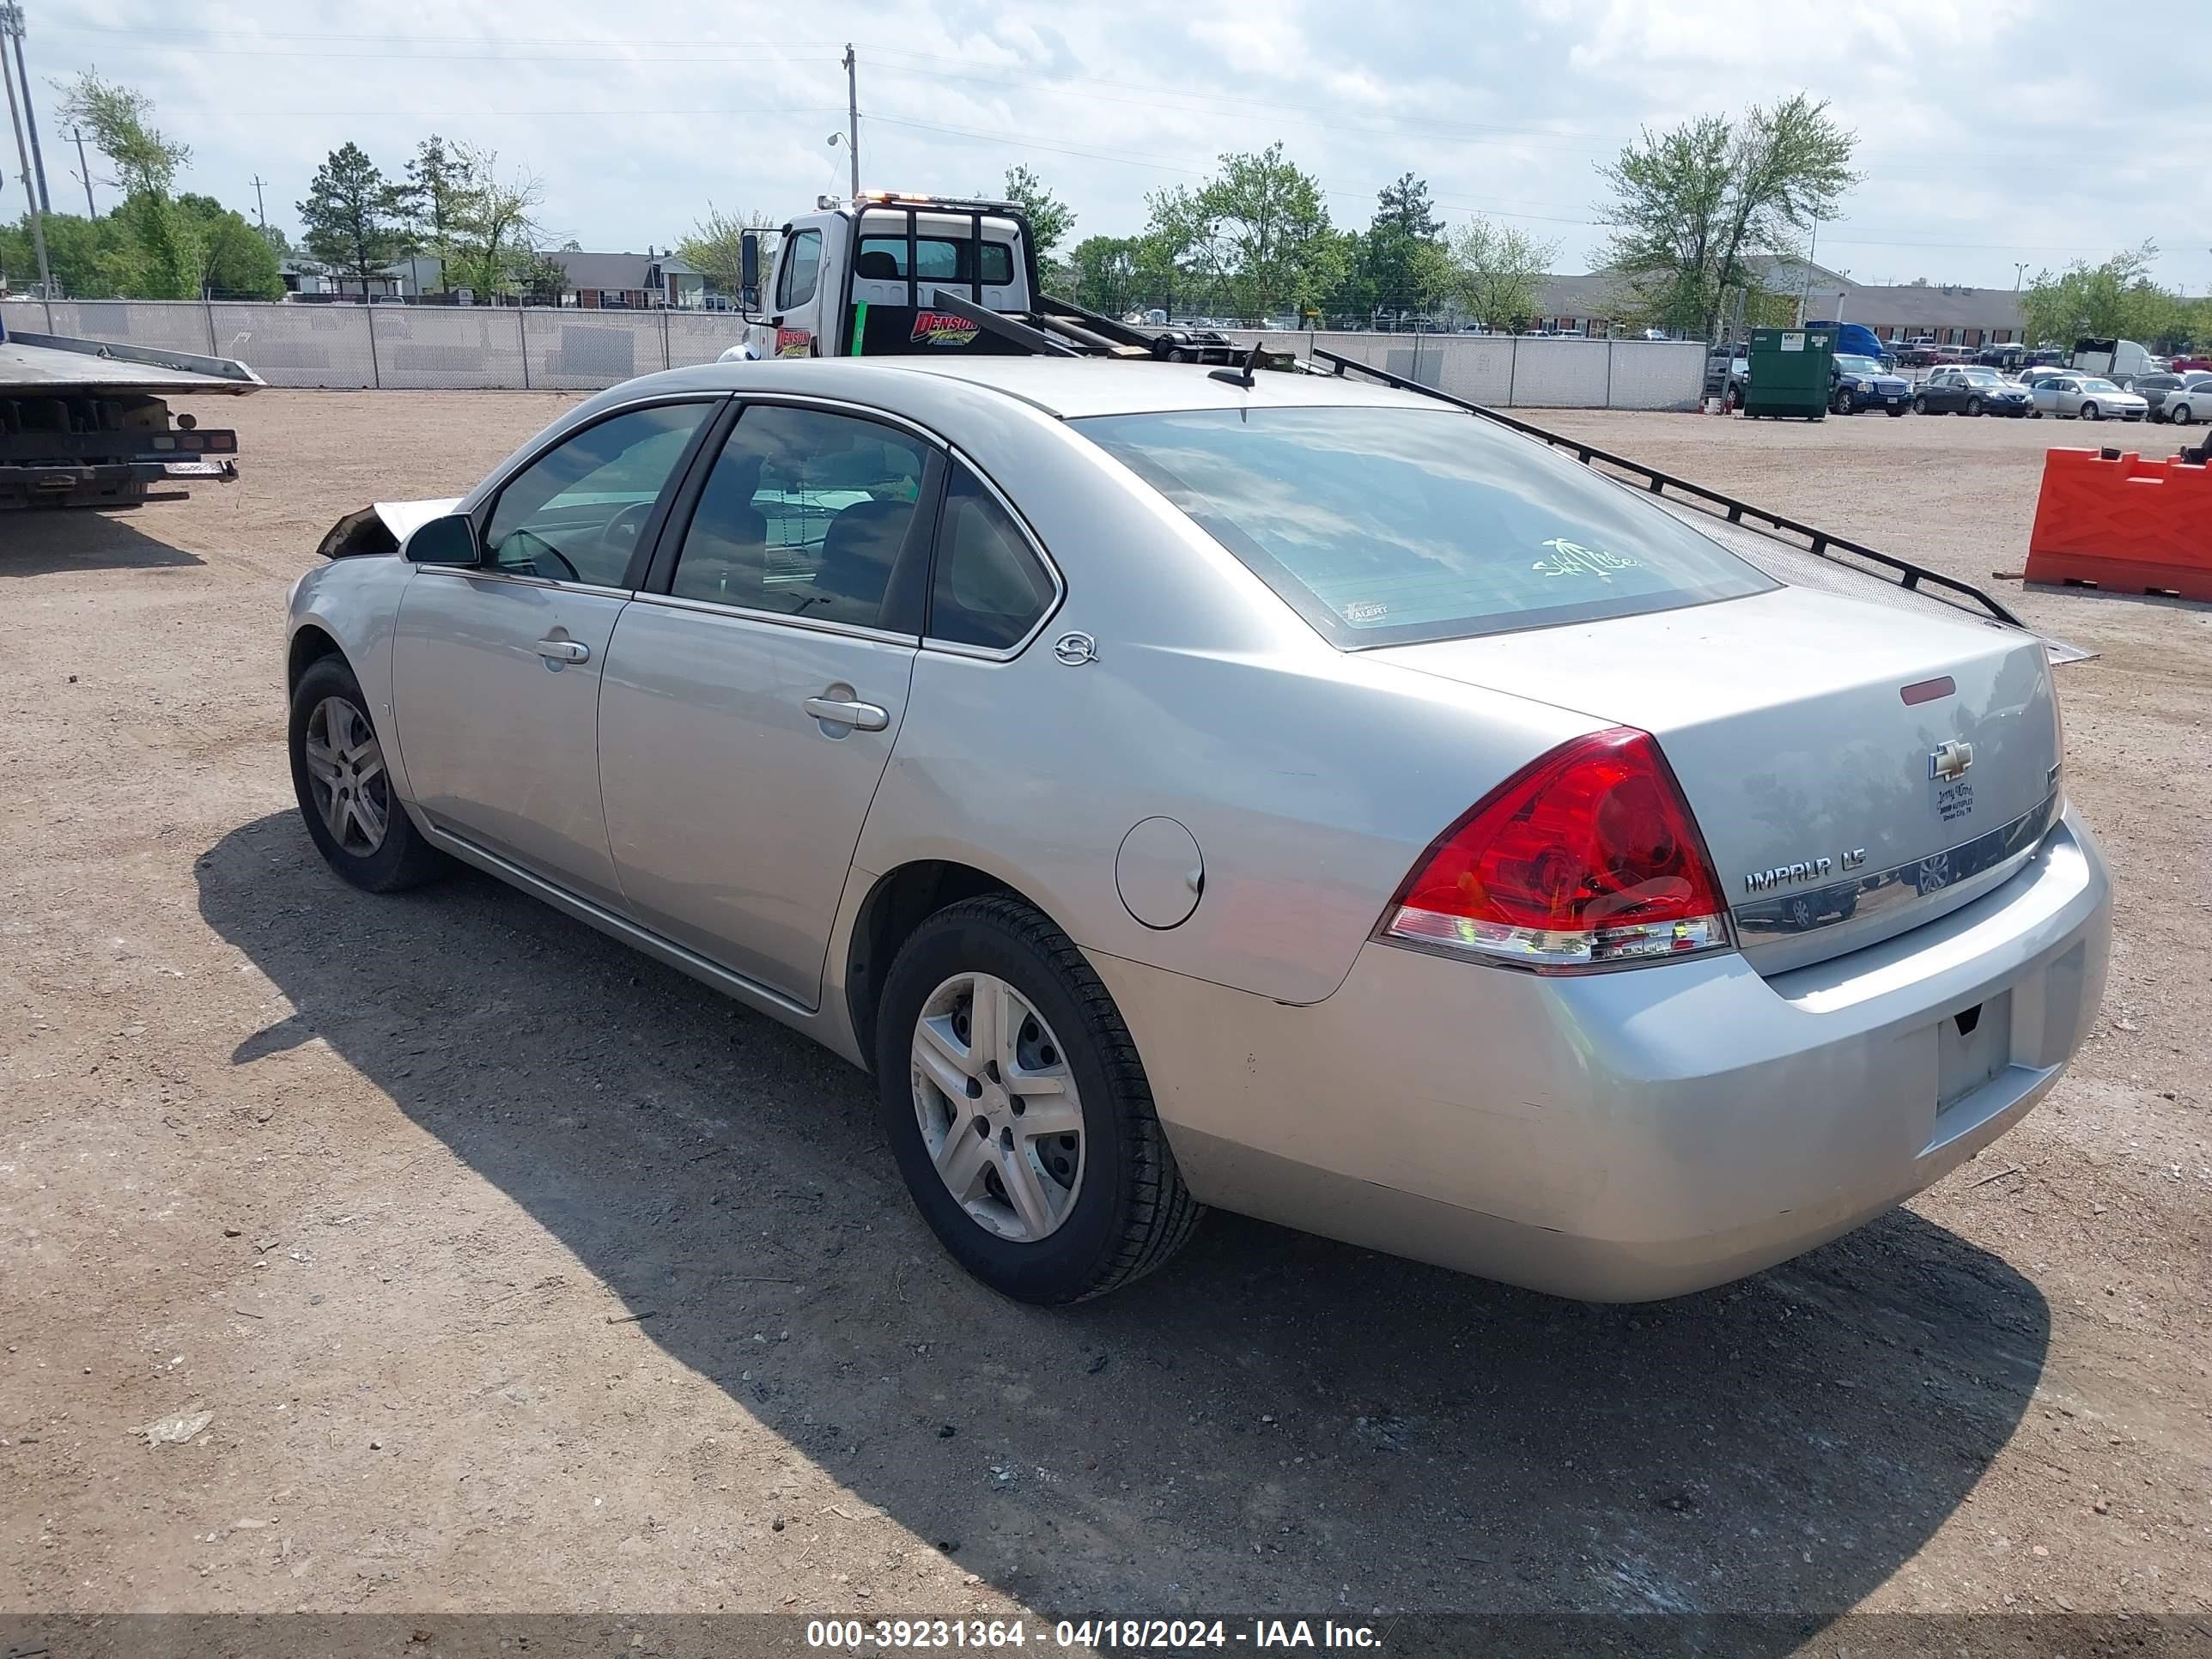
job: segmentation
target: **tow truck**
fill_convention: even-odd
[[[171,416],[169,398],[251,393],[264,382],[241,362],[212,356],[11,330],[0,320],[0,509],[38,507],[125,508],[157,500],[182,499],[194,483],[228,483],[237,478],[235,431],[202,428],[189,412]]]
[[[1249,355],[1218,332],[1125,322],[1043,293],[1028,216],[1015,204],[878,191],[847,202],[824,196],[815,210],[781,227],[773,280],[757,308],[747,304],[745,343],[725,356],[808,357],[964,351],[1003,355],[1098,356],[1225,364]],[[749,231],[741,242],[741,282],[749,295],[760,289],[760,240]]]
[[[1934,605],[2024,629],[2027,625],[1997,598],[1965,581],[1332,350],[1314,348],[1307,358],[1261,343],[1245,347],[1219,332],[1115,319],[1042,292],[1028,216],[1017,204],[879,191],[849,199],[819,197],[814,211],[782,225],[770,283],[763,289],[760,234],[745,232],[739,246],[744,340],[721,355],[733,358],[907,356],[951,352],[1106,357],[1213,365],[1214,375],[1245,380],[1259,370],[1364,376],[1449,404],[1552,446],[1618,483],[1641,490],[1781,581],[1881,599],[1908,609]],[[2077,660],[2091,653],[2045,636],[2054,661]]]

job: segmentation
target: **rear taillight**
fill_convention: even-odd
[[[1725,910],[1703,839],[1658,745],[1648,733],[1623,726],[1572,740],[1538,759],[1495,790],[1442,837],[1409,876],[1376,932],[1388,940],[1541,970],[1573,970],[1726,948],[1731,942]]]

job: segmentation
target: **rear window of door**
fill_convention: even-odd
[[[1661,611],[1770,591],[1778,585],[1712,541],[1585,467],[1469,414],[1397,407],[1194,410],[1079,419],[1071,422],[1183,511],[1333,642],[1346,648],[1465,636]]]
[[[655,504],[713,403],[694,402],[648,406],[614,415],[566,438],[518,472],[501,488],[488,520],[483,538],[488,561],[495,570],[605,586],[626,586],[628,572]]]
[[[678,597],[811,620],[905,631],[892,589],[911,534],[932,449],[923,441],[897,428],[836,411],[761,404],[744,410],[713,465],[680,550],[669,591]]]
[[[1004,652],[1021,644],[1056,602],[1054,580],[1012,517],[972,471],[956,462],[950,471],[937,537],[927,635],[934,641]]]

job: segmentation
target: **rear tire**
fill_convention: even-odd
[[[306,669],[293,693],[288,742],[296,796],[308,833],[325,860],[344,879],[365,890],[387,894],[418,886],[442,874],[449,867],[447,857],[424,841],[392,788],[388,766],[358,680],[342,656],[326,654]]]
[[[1114,1290],[1162,1267],[1188,1239],[1203,1212],[1183,1182],[1154,1109],[1148,1081],[1129,1033],[1104,986],[1077,946],[1035,908],[1012,896],[993,896],[957,903],[926,920],[899,951],[887,977],[877,1021],[876,1066],[884,1128],[915,1204],[950,1255],[978,1279],[1012,1298],[1043,1304],[1067,1304]],[[1013,1139],[1015,1108],[1030,1097],[1006,1085],[1006,1070],[970,1048],[975,1066],[958,1094],[938,1082],[946,1050],[923,1029],[925,1019],[963,1043],[980,1030],[973,1000],[959,1001],[962,981],[1009,990],[1019,1036],[1058,1042],[1036,1052],[1072,1085],[1081,1127],[1077,1134],[1031,1142]],[[1049,1226],[1024,1225],[1029,1212],[997,1178],[1001,1169],[1027,1183],[1031,1150],[1042,1148],[1036,1170],[1054,1181],[1045,1199]],[[976,1139],[988,1149],[981,1177],[939,1174],[976,1123],[986,1126]],[[994,1041],[990,1046],[1024,1069],[1037,1062]],[[1059,1164],[1065,1149],[1077,1153],[1072,1169]],[[1038,1095],[1039,1108],[1065,1096]],[[956,1178],[970,1196],[955,1196]]]

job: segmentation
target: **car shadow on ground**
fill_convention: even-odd
[[[205,563],[198,556],[139,531],[124,517],[86,510],[39,510],[0,511],[0,578],[43,575],[80,570],[192,567]]]
[[[1759,1612],[1823,1620],[1849,1608],[1917,1553],[2012,1437],[2043,1367],[2050,1314],[2037,1290],[2000,1260],[1906,1211],[1742,1285],[1638,1309],[1561,1302],[1217,1213],[1170,1269],[1100,1303],[1052,1312],[1005,1303],[959,1274],[924,1232],[882,1148],[870,1084],[811,1044],[499,884],[469,873],[397,899],[361,895],[326,872],[294,817],[274,814],[228,834],[198,860],[200,914],[274,981],[296,1012],[239,1042],[238,1063],[319,1037],[623,1297],[652,1340],[899,1525],[1040,1611]]]

